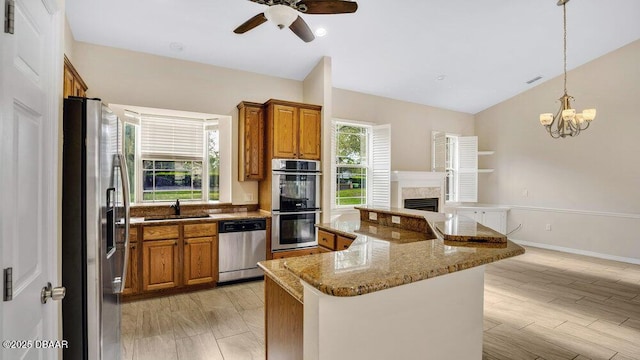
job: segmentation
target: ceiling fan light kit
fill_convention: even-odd
[[[570,0],[558,0],[557,5],[563,7],[563,18],[564,40],[563,55],[564,53],[564,94],[559,100],[561,104],[560,108],[556,114],[550,113],[546,113],[540,114],[539,119],[540,122],[546,129],[552,138],[558,138],[573,137],[578,135],[582,130],[586,130],[595,118],[596,114],[596,109],[586,109],[581,113],[577,113],[575,109],[571,108],[571,100],[575,99],[567,93],[567,71],[566,50],[567,46],[566,15],[566,4]]]
[[[292,8],[288,6],[284,5],[274,5],[269,7],[264,11],[264,15],[266,19],[274,23],[280,29],[291,26],[292,23],[297,19],[298,15],[296,11]]]
[[[267,21],[271,21],[280,29],[287,27],[305,42],[309,42],[315,39],[314,34],[299,13],[310,14],[333,14],[354,13],[358,7],[357,3],[353,1],[337,0],[251,0],[250,1],[269,6],[264,12],[256,15],[237,27],[233,32],[237,34],[242,34],[262,24]]]

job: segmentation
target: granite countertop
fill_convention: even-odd
[[[207,223],[212,221],[241,219],[258,218],[270,218],[271,216],[270,212],[260,210],[255,211],[242,211],[222,213],[212,213],[205,217],[184,218],[178,219],[171,219],[145,220],[145,217],[132,217],[130,223],[132,225],[138,225],[142,224],[149,225],[175,225],[187,223]]]
[[[357,237],[348,250],[291,258],[260,262],[260,266],[268,275],[300,301],[302,297],[302,290],[298,280],[303,280],[320,291],[333,296],[357,296],[414,282],[489,263],[524,253],[524,248],[508,240],[503,244],[450,241],[444,239],[442,234],[437,231],[423,232],[401,229],[397,227],[361,220],[359,216],[349,215],[341,215],[329,223],[319,224],[317,228]],[[397,215],[426,220],[431,230],[435,228],[435,223],[457,220],[455,215],[403,209],[363,207],[359,210],[382,214]],[[463,228],[454,234],[465,235]]]

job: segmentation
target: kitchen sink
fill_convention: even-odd
[[[209,214],[205,213],[200,213],[202,214],[169,215],[164,215],[150,216],[144,217],[144,221],[163,220],[187,219],[205,218],[209,218]]]

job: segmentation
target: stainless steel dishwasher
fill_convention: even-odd
[[[243,219],[241,220],[227,220],[219,222],[219,283],[227,282],[237,280],[253,278],[262,276],[263,272],[257,266],[257,262],[262,261],[266,259],[266,219]]]

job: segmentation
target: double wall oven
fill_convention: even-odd
[[[287,250],[313,246],[317,245],[315,225],[320,219],[320,161],[302,160],[273,159],[272,164],[272,250]]]

